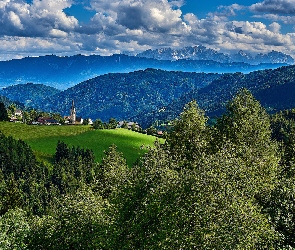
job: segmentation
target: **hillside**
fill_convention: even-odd
[[[185,104],[194,99],[198,102],[199,106],[211,117],[219,116],[224,112],[225,104],[242,88],[248,88],[268,111],[272,112],[284,109],[294,108],[295,104],[294,98],[295,90],[294,82],[295,76],[295,66],[286,66],[276,69],[270,69],[252,72],[248,74],[240,73],[213,74],[167,71],[152,69],[141,70],[130,73],[109,73],[80,83],[64,91],[59,91],[43,85],[29,84],[12,86],[3,90],[0,95],[4,95],[10,99],[24,102],[28,106],[50,112],[57,112],[68,116],[72,100],[75,100],[77,115],[85,118],[100,119],[107,122],[112,117],[118,120],[130,120],[137,121],[144,129],[158,120],[174,120],[182,110]]]
[[[157,137],[138,133],[124,129],[108,130],[92,130],[87,126],[35,126],[16,123],[0,122],[0,131],[7,136],[11,136],[16,139],[20,139],[28,143],[33,150],[36,156],[41,160],[52,163],[58,141],[62,141],[66,143],[70,146],[80,147],[85,149],[89,149],[93,150],[96,162],[100,162],[104,155],[104,151],[113,144],[117,145],[119,151],[122,152],[127,161],[130,166],[142,155],[148,150],[142,148],[142,146],[149,147],[147,146],[152,146]]]
[[[141,114],[134,119],[141,117],[143,124],[149,123],[150,119],[157,120],[166,120],[175,119],[182,110],[185,104],[192,100],[196,100],[201,108],[205,110],[207,115],[211,117],[220,116],[225,110],[225,106],[228,101],[232,99],[239,89],[246,88],[250,90],[254,97],[258,99],[261,103],[269,112],[273,112],[285,109],[289,109],[295,107],[295,102],[294,98],[295,92],[295,66],[287,66],[272,70],[255,71],[248,74],[239,73],[231,74],[223,74],[220,78],[216,79],[206,86],[198,90],[194,90],[181,96],[178,100],[173,100],[170,105],[168,105],[166,109],[159,113],[154,112]]]
[[[44,99],[57,94],[61,91],[55,88],[40,84],[26,83],[28,84],[19,84],[7,87],[0,90],[0,95],[4,96],[15,102],[19,102],[25,104],[27,107],[31,105],[33,101],[38,100],[42,101]]]
[[[256,70],[270,68],[276,68],[283,65],[288,65],[284,62],[283,64],[269,64],[252,65],[241,62],[219,62],[212,60],[180,60],[176,61],[166,60],[159,60],[147,58],[123,55],[102,56],[94,55],[88,56],[78,55],[66,57],[60,57],[52,55],[37,57],[29,57],[21,59],[16,59],[8,61],[0,61],[0,89],[11,85],[20,84],[26,84],[27,82],[40,83],[63,90],[73,86],[81,82],[97,76],[109,73],[126,73],[151,68],[176,71],[197,72],[231,73],[236,72],[249,72]]]
[[[89,117],[93,119],[99,118],[104,121],[108,121],[112,116],[118,120],[128,120],[143,112],[149,112],[155,110],[159,110],[170,104],[172,100],[176,99],[193,90],[201,88],[207,85],[212,81],[220,77],[220,75],[216,74],[173,72],[152,69],[148,69],[143,71],[137,71],[132,73],[118,74],[108,74],[85,81],[56,95],[46,99],[36,101],[34,106],[46,111],[60,112],[63,115],[68,115],[71,103],[74,98],[77,111],[77,115],[85,118]]]

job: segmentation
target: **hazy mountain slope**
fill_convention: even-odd
[[[267,110],[274,111],[295,107],[295,66],[287,66],[276,69],[257,71],[246,74],[241,73],[225,74],[214,74],[167,71],[152,69],[142,70],[130,73],[112,73],[93,78],[61,92],[43,85],[27,84],[14,86],[6,89],[15,90],[10,92],[9,99],[27,102],[30,106],[51,112],[58,112],[64,115],[69,115],[72,100],[75,101],[78,116],[106,121],[113,117],[119,120],[133,120],[139,122],[143,127],[147,127],[157,120],[168,120],[175,119],[183,109],[184,105],[195,98],[201,107],[211,117],[219,116],[224,112],[226,103],[242,88],[248,88]]]
[[[91,78],[108,73],[126,73],[149,68],[178,71],[195,72],[211,72],[215,73],[236,72],[250,72],[254,70],[269,68],[278,68],[281,64],[271,64],[251,65],[244,63],[222,63],[211,60],[180,60],[176,61],[164,60],[160,60],[123,55],[103,56],[94,55],[88,56],[79,55],[68,57],[59,57],[52,55],[51,56],[31,57],[8,61],[0,61],[0,88],[17,84],[24,84],[28,82],[39,83],[54,87],[62,90],[66,89]]]

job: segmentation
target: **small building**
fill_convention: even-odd
[[[21,122],[23,117],[23,111],[19,109],[16,109],[14,113],[15,114],[12,114],[10,118],[10,122]]]
[[[38,123],[41,125],[61,125],[57,120],[53,119],[50,117],[39,117],[38,119]]]
[[[138,123],[134,122],[132,122],[120,121],[119,123],[118,121],[118,126],[116,127],[120,128],[124,128],[137,130],[141,128],[140,127]]]

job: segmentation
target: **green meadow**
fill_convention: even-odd
[[[104,130],[94,130],[89,126],[38,126],[22,124],[18,123],[0,122],[0,131],[7,136],[11,136],[17,139],[21,139],[28,143],[36,154],[37,158],[46,162],[52,162],[58,140],[62,141],[71,146],[80,146],[81,148],[94,150],[93,151],[95,155],[96,161],[100,162],[104,154],[104,151],[107,150],[110,145],[114,144],[118,147],[118,151],[122,152],[127,161],[130,166],[142,155],[146,152],[146,148],[153,145],[153,144],[157,137],[138,133],[126,129]]]

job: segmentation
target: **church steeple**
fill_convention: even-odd
[[[73,125],[76,121],[76,111],[74,103],[74,100],[72,100],[72,104],[71,111],[70,110],[71,123],[73,123]]]

